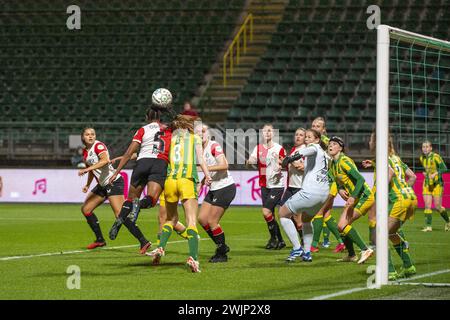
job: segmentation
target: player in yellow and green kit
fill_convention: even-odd
[[[373,250],[369,248],[362,239],[358,232],[353,228],[352,223],[368,212],[374,202],[374,197],[370,188],[363,177],[359,172],[353,160],[344,154],[344,141],[339,137],[334,136],[330,140],[328,151],[333,160],[330,167],[329,172],[331,179],[337,183],[338,189],[344,189],[349,195],[338,223],[338,227],[349,255],[341,261],[357,261],[356,254],[353,247],[354,242],[361,250],[361,256],[357,263],[362,264],[373,255]]]
[[[442,175],[447,169],[445,163],[439,154],[432,151],[432,145],[430,141],[427,140],[422,143],[422,151],[423,153],[420,157],[420,161],[425,171],[425,179],[423,185],[423,196],[425,204],[425,218],[426,226],[421,230],[425,232],[432,232],[432,201],[434,201],[435,208],[445,221],[445,231],[450,231],[450,224],[448,215],[445,208],[442,205],[442,197],[444,186]]]
[[[389,144],[389,204],[388,208],[389,212],[388,224],[389,238],[392,243],[395,250],[403,261],[403,269],[397,274],[389,250],[389,280],[395,280],[400,277],[406,277],[416,274],[416,269],[409,253],[409,245],[404,238],[403,233],[399,232],[401,226],[414,215],[414,211],[417,206],[417,198],[412,187],[416,179],[414,172],[405,165],[395,153],[393,147],[392,139],[390,139]],[[405,179],[407,175],[408,180]]]
[[[178,202],[181,201],[184,208],[187,228],[186,231],[188,240],[189,252],[189,257],[186,263],[193,272],[200,272],[198,258],[198,231],[196,227],[198,204],[197,186],[198,182],[198,177],[196,165],[199,164],[205,175],[205,182],[208,186],[211,181],[210,174],[203,158],[202,141],[200,136],[194,134],[193,121],[179,115],[172,123],[174,130],[172,134],[169,157],[169,163],[166,181],[164,187],[164,195],[167,214],[166,220],[163,225],[159,244],[157,248],[147,255],[153,256],[153,264],[159,264],[161,257],[165,255],[165,248],[174,228],[178,221],[178,214],[177,210]]]

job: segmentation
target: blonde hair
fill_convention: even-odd
[[[185,129],[189,131],[190,133],[194,133],[194,120],[190,117],[189,117],[182,115],[177,115],[173,121],[172,120],[171,125],[172,129]]]

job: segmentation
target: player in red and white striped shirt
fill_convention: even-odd
[[[124,179],[120,176],[114,176],[114,169],[109,162],[109,153],[105,144],[97,140],[94,128],[85,128],[82,132],[81,138],[84,145],[83,156],[87,168],[79,171],[79,176],[89,173],[88,180],[82,191],[85,193],[89,190],[90,185],[94,178],[98,183],[96,187],[89,193],[81,209],[89,225],[96,236],[96,240],[88,246],[88,249],[92,249],[106,245],[105,241],[102,234],[98,220],[93,211],[107,199],[108,199],[116,217],[119,215],[124,199]],[[142,248],[148,247],[150,243],[144,236],[138,227],[129,220],[125,224],[129,230],[140,242]]]
[[[163,189],[167,173],[168,159],[172,134],[172,129],[161,123],[161,110],[156,107],[152,106],[148,111],[146,115],[148,124],[140,128],[135,134],[131,143],[126,152],[121,158],[121,160],[111,180],[115,178],[133,156],[139,149],[136,166],[133,170],[128,197],[123,204],[121,212],[110,230],[109,236],[112,240],[116,238],[122,223],[126,220],[132,209],[133,201],[138,203],[143,190],[147,185],[147,195],[139,204],[143,207],[151,207],[155,206]]]
[[[266,246],[266,249],[281,249],[286,246],[281,234],[280,229],[275,217],[275,208],[279,203],[282,197],[284,190],[281,168],[279,164],[279,157],[286,157],[286,150],[280,145],[273,141],[274,131],[273,124],[265,124],[262,130],[264,143],[257,145],[252,152],[246,164],[257,164],[259,175],[259,184],[261,188],[263,206],[262,210],[265,221],[266,220],[271,237]]]

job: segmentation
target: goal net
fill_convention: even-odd
[[[427,155],[428,162],[424,164],[420,159],[423,154],[422,149],[423,143],[427,141],[431,144],[433,153],[439,155],[443,163],[450,169],[450,42],[383,25],[378,27],[377,53],[377,153],[376,157],[377,171],[377,193],[376,197],[377,219],[377,257],[376,280],[377,287],[388,283],[388,250],[389,246],[394,264],[399,270],[402,266],[402,261],[388,239],[387,220],[388,204],[388,134],[392,136],[396,153],[418,177],[413,187],[419,202],[413,219],[407,221],[402,228],[409,247],[409,251],[417,270],[416,274],[389,283],[398,284],[433,285],[437,286],[450,285],[450,231],[445,233],[445,213],[433,203],[431,214],[426,208],[424,200],[424,179],[426,186],[437,183],[426,191],[438,195],[438,185],[442,185],[442,206],[450,209],[450,174],[438,173],[431,178],[434,171],[433,166],[437,167],[440,172],[445,171],[445,167],[437,162],[438,157],[431,158],[431,154]],[[423,230],[429,225],[431,231]]]

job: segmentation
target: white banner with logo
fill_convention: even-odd
[[[77,169],[0,169],[0,202],[5,202],[12,203],[16,202],[21,203],[27,202],[34,203],[82,203],[87,195],[81,191],[87,180],[87,175],[79,178]],[[248,205],[261,206],[261,191],[257,171],[230,171],[237,185],[237,193],[232,205]],[[124,179],[126,192],[125,197],[128,193],[128,189],[132,171],[130,170],[125,170],[121,173]],[[362,173],[370,187],[373,180],[373,173]],[[205,187],[201,192],[199,198],[200,203],[208,191]],[[339,197],[335,201],[335,206],[341,206],[345,203]],[[90,189],[95,187],[96,183],[94,179]]]

